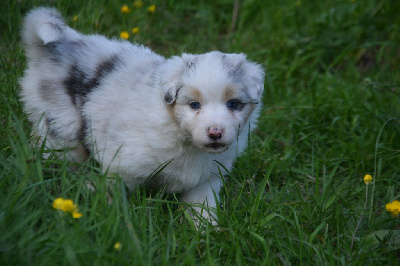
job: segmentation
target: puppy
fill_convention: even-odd
[[[50,149],[67,149],[68,160],[81,163],[91,154],[102,164],[103,171],[120,174],[130,191],[140,184],[162,188],[171,193],[181,193],[181,200],[187,203],[203,204],[215,209],[222,183],[220,174],[230,170],[235,159],[246,147],[248,135],[254,128],[260,112],[264,78],[264,71],[259,65],[248,61],[244,54],[228,54],[213,52],[198,55],[184,54],[167,59],[154,53],[148,48],[120,40],[110,40],[100,35],[84,35],[66,26],[60,14],[52,8],[39,8],[30,12],[25,18],[22,35],[27,57],[27,68],[21,81],[21,98],[30,120],[36,127],[36,132]],[[198,204],[195,210],[214,222],[212,211],[203,211]],[[148,180],[160,166],[163,171]]]

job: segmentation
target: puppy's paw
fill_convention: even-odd
[[[198,230],[200,230],[208,225],[210,225],[216,229],[217,229],[218,224],[216,214],[214,210],[210,210],[208,207],[203,205],[204,206],[198,207],[200,206],[188,206],[184,213],[187,220],[193,229]]]
[[[113,191],[112,184],[110,184],[110,181],[107,181],[106,196],[106,200],[108,205],[111,205],[113,200],[113,196],[114,192]],[[86,180],[85,182],[86,188],[94,194],[97,193],[96,184],[96,182],[92,180]]]

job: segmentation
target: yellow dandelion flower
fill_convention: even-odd
[[[127,5],[123,5],[121,8],[121,13],[126,14],[131,12],[131,10]]]
[[[393,202],[386,204],[386,206],[385,206],[387,211],[391,212],[393,216],[397,217],[400,211],[400,202],[398,200],[394,200]]]
[[[123,39],[129,39],[130,36],[128,32],[127,31],[123,31],[120,33],[120,37]]]
[[[141,8],[143,5],[143,1],[137,0],[133,2],[133,6],[136,8]]]
[[[149,7],[148,8],[148,12],[151,13],[155,13],[156,9],[156,7],[154,4]]]
[[[84,215],[81,213],[80,213],[76,208],[72,213],[73,218],[76,219],[80,218]]]
[[[72,200],[69,199],[57,198],[53,201],[53,208],[61,211],[68,212],[72,214],[73,218],[78,218],[82,217],[82,213],[79,212],[76,204],[74,204]]]
[[[365,175],[363,179],[363,180],[367,186],[373,179],[374,178],[370,175]]]
[[[61,210],[62,210],[64,199],[62,198],[56,198],[53,203],[53,205],[52,205],[54,209]]]
[[[132,31],[133,34],[138,34],[140,31],[139,27],[133,27],[131,31]]]
[[[63,210],[65,212],[72,212],[76,206],[77,205],[74,205],[73,201],[69,199],[65,199],[62,204],[61,210]]]
[[[114,246],[114,249],[118,251],[122,248],[122,244],[121,246],[120,242],[116,242]]]
[[[296,1],[296,5],[299,6],[301,5],[301,0],[297,0],[299,1]]]
[[[76,14],[73,18],[73,20],[74,22],[78,20],[78,16]]]

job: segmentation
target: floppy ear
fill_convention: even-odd
[[[182,86],[182,79],[185,73],[194,68],[197,60],[197,56],[189,54],[183,54],[182,57],[175,56],[167,60],[160,68],[159,75],[160,79],[160,83],[165,101],[168,104],[173,104],[176,99],[180,89]]]
[[[261,101],[261,97],[264,87],[264,78],[265,74],[263,69],[260,65],[247,61],[243,64],[243,69],[245,73],[244,75],[245,77],[245,84],[247,91],[248,94],[253,103],[256,104]]]
[[[261,100],[261,96],[264,86],[264,71],[260,65],[251,62],[247,60],[245,54],[224,54],[223,59],[224,65],[229,68],[229,75],[235,82],[239,82],[244,83],[245,88],[245,92],[249,97],[254,104],[256,104]]]

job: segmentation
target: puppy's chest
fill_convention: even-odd
[[[175,158],[170,161],[161,172],[154,176],[149,183],[150,186],[164,187],[169,192],[180,192],[193,187],[208,180],[212,176],[219,175],[218,164],[214,160],[213,156],[208,154],[202,154],[195,156],[193,156],[187,155]]]

